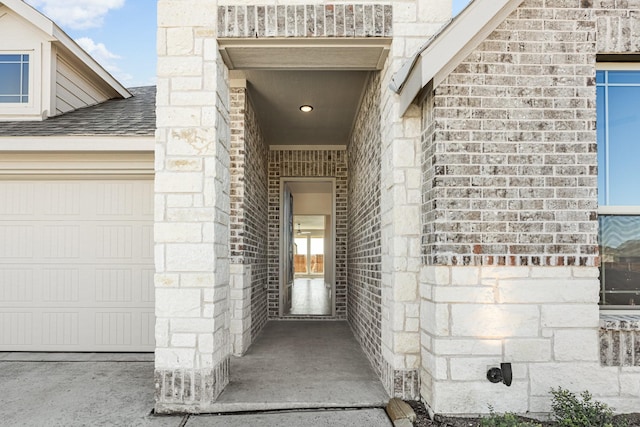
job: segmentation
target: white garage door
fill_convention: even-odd
[[[153,225],[153,183],[152,179],[118,180],[100,180],[45,179],[41,180],[0,180],[0,351],[154,351]]]

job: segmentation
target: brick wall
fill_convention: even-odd
[[[245,266],[232,273],[232,293],[231,298],[233,302],[231,332],[236,335],[233,351],[237,354],[243,354],[265,325],[267,318],[267,252],[268,230],[268,192],[267,187],[268,149],[263,139],[256,115],[245,87],[231,89],[231,185],[230,240],[231,262],[251,267],[248,271]],[[233,318],[241,313],[242,317],[238,319]]]
[[[436,88],[424,109],[423,161],[425,202],[423,206],[423,251],[425,264],[473,265],[597,265],[597,167],[595,123],[595,86],[593,60],[595,52],[594,22],[578,20],[589,10],[580,9],[578,1],[545,2],[559,7],[544,7],[541,1],[526,1]]]
[[[317,177],[336,178],[336,214],[335,223],[336,233],[335,252],[336,256],[335,277],[335,294],[336,318],[345,319],[347,312],[347,166],[347,158],[346,151],[340,150],[271,150],[269,154],[269,265],[268,316],[273,319],[279,318],[279,288],[280,268],[279,264],[280,244],[279,234],[280,226],[280,178],[304,178]]]
[[[392,32],[392,6],[388,4],[364,4],[344,3],[310,4],[298,4],[219,6],[218,11],[218,37],[244,37],[252,38],[275,37],[390,37]]]
[[[348,147],[349,170],[348,193],[349,206],[348,213],[349,224],[347,265],[348,273],[348,319],[356,336],[375,370],[381,375],[381,353],[382,345],[381,322],[382,314],[381,291],[381,245],[380,224],[381,220],[380,205],[381,182],[380,117],[380,73],[372,73],[367,85]]]

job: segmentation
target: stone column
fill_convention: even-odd
[[[156,391],[156,412],[161,413],[177,411],[199,412],[213,402],[228,383],[230,350],[229,321],[229,105],[228,71],[218,54],[215,29],[217,2],[209,0],[158,1],[158,72],[155,203],[156,325],[155,379]]]
[[[420,110],[415,106],[401,118],[399,108],[399,98],[388,88],[392,75],[451,17],[452,7],[451,0],[393,1],[393,42],[391,51],[382,75],[382,263],[382,327],[383,381],[389,393],[396,396],[412,399],[419,398],[420,337],[419,328],[420,306],[418,292],[418,283],[421,261],[421,228],[420,224],[421,190],[420,134],[421,128]]]

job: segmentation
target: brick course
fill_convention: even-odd
[[[250,283],[242,285],[247,289],[236,303],[241,306],[232,309],[242,311],[246,303],[245,298],[250,300],[249,310],[250,316],[244,318],[245,327],[250,326],[250,335],[249,344],[255,339],[266,323],[267,319],[267,258],[268,224],[268,192],[267,187],[268,149],[264,141],[253,106],[245,88],[234,88],[231,92],[231,185],[230,239],[231,263],[251,266],[249,278]]]
[[[381,185],[380,78],[380,73],[374,73],[370,77],[354,127],[354,131],[348,146],[349,171],[348,192],[349,207],[348,212],[349,225],[347,266],[348,272],[348,319],[356,336],[375,370],[381,376],[382,342],[381,324],[382,320],[381,251],[381,236],[380,226],[381,220],[380,203]]]
[[[225,38],[301,37],[390,37],[392,33],[392,6],[388,4],[378,4],[330,3],[328,4],[290,4],[268,5],[231,5],[218,7],[218,37]]]
[[[336,178],[336,212],[335,225],[336,232],[335,253],[336,257],[335,276],[335,292],[336,318],[345,320],[347,313],[347,271],[346,267],[347,255],[347,156],[345,150],[271,150],[269,154],[269,279],[268,302],[268,315],[270,319],[276,319],[280,317],[279,311],[280,247],[280,178],[302,178],[317,177]]]

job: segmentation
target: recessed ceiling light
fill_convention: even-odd
[[[303,112],[307,113],[312,111],[313,109],[314,108],[310,105],[302,105],[301,107],[300,105],[300,110]]]

